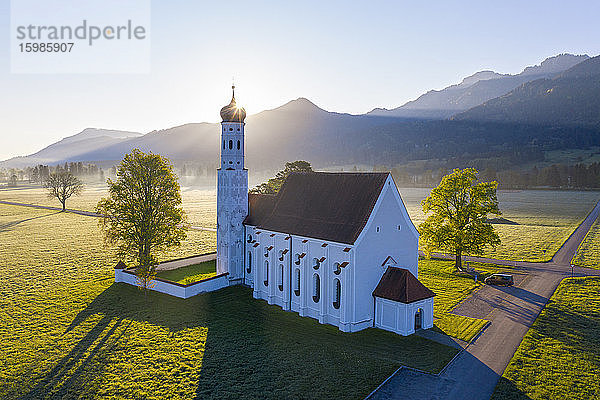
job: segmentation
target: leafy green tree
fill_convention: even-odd
[[[494,247],[500,244],[500,239],[493,226],[487,222],[488,214],[501,215],[498,205],[496,190],[498,185],[497,181],[487,182],[478,182],[477,177],[477,170],[473,168],[467,168],[462,170],[456,169],[448,175],[444,176],[439,184],[422,203],[423,212],[428,217],[419,227],[423,248],[428,257],[434,250],[450,251],[456,256],[455,268],[462,270],[461,257],[463,253],[481,255],[485,247],[489,245]]]
[[[84,186],[82,182],[76,177],[70,173],[65,171],[59,171],[48,175],[50,176],[44,181],[44,186],[48,191],[48,197],[53,198],[57,198],[62,205],[62,211],[66,211],[66,201],[72,196],[81,194]]]
[[[178,245],[186,238],[185,215],[182,205],[179,185],[171,163],[167,159],[152,153],[147,154],[135,148],[131,153],[126,155],[118,167],[115,180],[107,179],[109,197],[101,199],[96,208],[96,212],[104,216],[100,220],[107,242],[117,245],[119,257],[137,261],[136,274],[139,286],[146,291],[156,274],[157,254]]]
[[[288,175],[293,172],[311,172],[313,171],[312,167],[310,163],[306,161],[296,161],[292,162],[286,162],[284,169],[278,172],[275,177],[270,179],[266,182],[261,184],[254,188],[250,190],[250,193],[269,194],[276,194],[280,189]]]

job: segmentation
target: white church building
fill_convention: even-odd
[[[418,280],[418,232],[412,222],[390,173],[294,173],[289,176],[277,195],[248,194],[248,172],[244,164],[245,134],[245,109],[236,107],[235,92],[230,103],[221,109],[221,164],[217,174],[217,275],[228,273],[229,284],[242,284],[253,288],[253,296],[303,316],[314,318],[321,323],[334,325],[344,332],[354,332],[370,327],[376,327],[405,335],[413,334],[416,329],[433,327],[433,293]]]

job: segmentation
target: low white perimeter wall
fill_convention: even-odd
[[[172,260],[165,262],[159,264],[156,269],[158,271],[162,271],[171,270],[190,265],[192,265],[208,261],[216,260],[216,252],[189,257]]]
[[[186,299],[201,293],[213,291],[220,289],[229,285],[228,273],[224,273],[213,277],[185,285],[157,278],[151,281],[149,289],[162,293]],[[138,285],[137,279],[133,270],[115,269],[115,282],[121,282],[136,286]]]

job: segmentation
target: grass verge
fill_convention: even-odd
[[[573,261],[573,264],[578,267],[583,267],[587,268],[600,269],[600,220],[597,220],[592,226],[588,232],[584,240],[581,244]]]
[[[476,290],[482,286],[481,282],[476,283],[471,276],[454,273],[454,261],[450,260],[430,259],[419,259],[419,278],[425,285],[436,293],[434,300],[434,325],[444,333],[462,340],[469,341],[479,333],[487,323],[487,320],[467,317],[450,313],[457,305]],[[507,269],[490,264],[468,263],[475,269],[482,272],[484,277],[492,273],[501,272]]]
[[[493,400],[521,399],[558,399],[583,400],[600,398],[600,328],[600,278],[566,278],[560,285],[548,304],[540,314],[524,338],[499,382],[492,397]]]

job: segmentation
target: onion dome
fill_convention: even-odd
[[[234,90],[236,86],[232,86],[232,98],[230,103],[221,109],[220,114],[223,122],[236,122],[243,123],[246,116],[246,113],[243,107],[238,108],[236,103]]]

